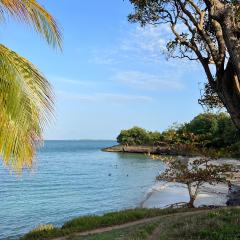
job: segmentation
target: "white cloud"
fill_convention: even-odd
[[[144,90],[158,91],[159,90],[182,90],[184,87],[181,81],[175,79],[176,77],[170,74],[159,76],[141,72],[139,71],[124,71],[116,74],[115,79],[116,79],[121,82],[130,86]]]
[[[166,46],[169,40],[174,39],[173,35],[168,24],[158,25],[159,26],[148,25],[144,27],[137,26],[132,28],[125,30],[122,38],[120,38],[116,44],[106,49],[98,49],[93,50],[91,61],[98,64],[115,65],[121,64],[127,61],[135,62],[137,64],[142,63],[163,64],[167,65],[166,60],[167,54]],[[185,60],[174,59],[169,64],[177,67],[185,65]],[[179,33],[186,32],[186,28],[184,24],[178,24],[176,28]],[[196,64],[192,62],[189,64],[193,65]]]
[[[93,55],[91,61],[98,64],[108,64],[106,65],[114,64],[118,64],[124,62],[128,60],[134,59],[138,61],[155,61],[153,62],[159,61],[161,57],[165,50],[166,45],[171,33],[165,25],[157,27],[152,26],[148,26],[143,28],[138,26],[134,28],[130,31],[127,31],[123,38],[119,40],[117,44],[111,48],[94,50]]]
[[[143,28],[139,26],[138,26],[131,32],[130,33],[128,37],[122,40],[120,47],[121,50],[129,51],[138,53],[142,53],[143,55],[147,54],[150,55],[147,57],[154,57],[158,56],[164,52],[167,42],[170,37],[171,33],[166,25],[162,25],[157,27],[155,26],[147,26]]]
[[[51,76],[48,78],[52,80],[50,81],[54,81],[56,83],[61,83],[73,85],[86,86],[88,86],[92,84],[92,82],[90,81],[83,81],[81,80],[68,78],[60,76]]]
[[[115,64],[119,62],[121,57],[119,58],[115,57],[119,55],[119,50],[117,49],[102,49],[100,50],[94,50],[93,53],[92,60],[91,58],[90,62],[93,62],[97,64],[102,64],[106,65]]]
[[[56,92],[58,97],[62,99],[69,100],[73,100],[83,102],[91,102],[96,103],[105,102],[110,104],[111,103],[123,104],[126,103],[145,103],[153,101],[153,98],[147,96],[135,95],[120,94],[110,93],[98,93],[89,95],[81,94],[74,93],[60,90]]]

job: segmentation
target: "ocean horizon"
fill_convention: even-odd
[[[111,153],[102,152],[101,149],[107,147],[117,144],[116,141],[108,140],[44,140],[44,146],[37,153],[32,170],[24,170],[21,176],[16,176],[1,164],[0,169],[1,184],[0,191],[1,210],[0,213],[0,239],[16,239],[41,224],[53,224],[57,226],[61,225],[66,221],[79,216],[96,214],[100,215],[107,212],[116,211],[124,209],[140,207],[147,193],[155,183],[155,178],[158,173],[164,169],[164,164],[159,161],[152,161],[144,155],[139,154]]]

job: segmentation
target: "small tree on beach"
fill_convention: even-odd
[[[189,163],[185,163],[179,160],[172,161],[168,163],[168,168],[161,174],[157,178],[157,180],[162,180],[170,182],[177,182],[181,183],[186,184],[188,189],[190,200],[187,207],[194,208],[194,202],[199,192],[200,187],[205,183],[209,183],[209,184],[213,185],[217,183],[222,183],[227,182],[227,177],[231,175],[234,170],[232,165],[227,164],[221,165],[216,165],[211,163],[209,158],[198,159],[190,162]]]

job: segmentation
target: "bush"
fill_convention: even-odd
[[[220,113],[216,114],[212,113],[204,113],[197,116],[189,122],[181,125],[175,124],[164,132],[151,132],[139,127],[134,127],[127,130],[122,130],[117,139],[118,143],[125,145],[144,145],[159,146],[164,144],[171,147],[174,149],[180,149],[189,148],[194,150],[192,153],[190,150],[189,154],[198,152],[204,155],[208,152],[218,156],[240,156],[240,132],[234,125],[228,114],[224,113]]]
[[[117,138],[118,143],[126,145],[140,145],[149,144],[150,140],[150,138],[149,134],[145,129],[138,127],[134,127],[128,130],[122,130],[118,137]]]

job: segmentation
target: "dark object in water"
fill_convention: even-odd
[[[109,173],[108,176],[111,176],[113,174]]]

